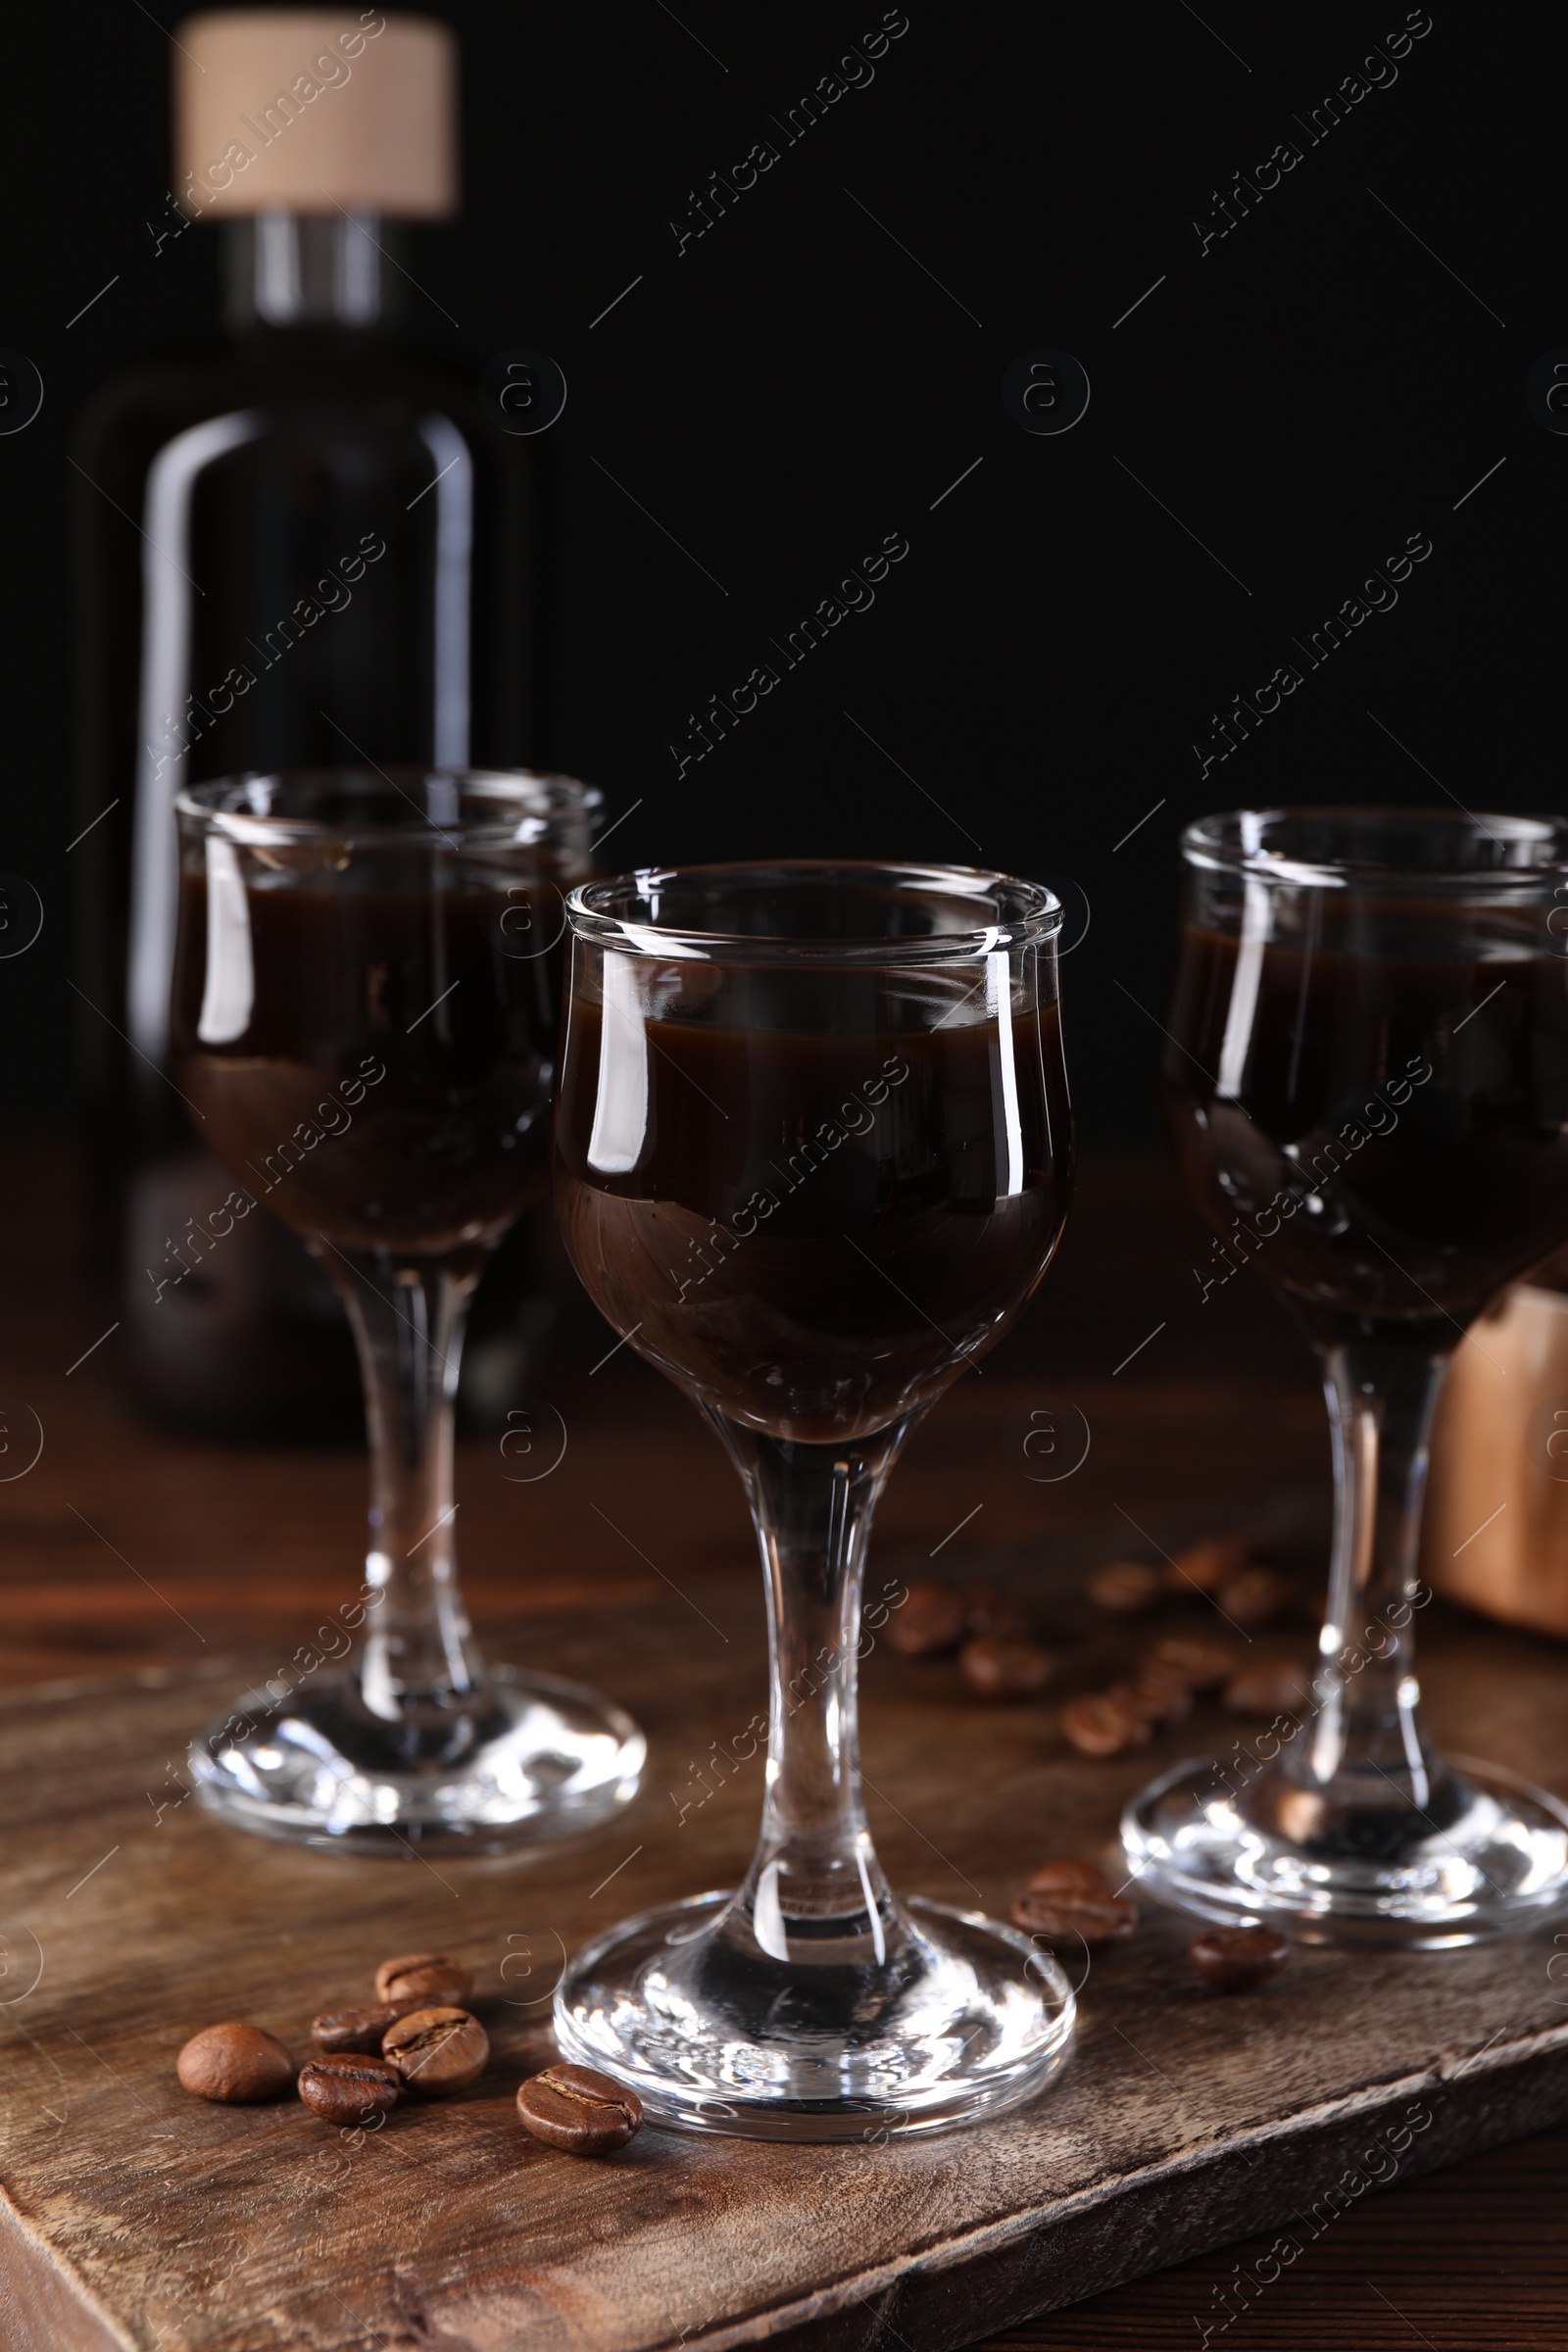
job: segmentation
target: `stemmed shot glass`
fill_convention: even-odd
[[[1162,1092],[1186,1187],[1217,1232],[1202,1295],[1250,1261],[1284,1299],[1321,1361],[1334,1441],[1336,1502],[1329,1594],[1313,1699],[1239,1762],[1184,1764],[1141,1792],[1122,1822],[1130,1861],[1152,1892],[1206,1918],[1268,1920],[1306,1940],[1456,1945],[1534,1925],[1568,1894],[1568,1810],[1502,1768],[1435,1754],[1422,1724],[1414,1653],[1416,1614],[1430,1594],[1416,1576],[1429,1424],[1447,1360],[1466,1330],[1502,1287],[1568,1240],[1568,969],[1559,931],[1568,891],[1568,823],[1552,818],[1351,808],[1231,812],[1198,821],[1185,832],[1186,896]]]
[[[307,1646],[191,1749],[202,1799],[241,1827],[323,1846],[386,1854],[441,1844],[471,1852],[497,1851],[593,1826],[635,1793],[645,1743],[632,1720],[593,1690],[544,1675],[484,1666],[458,1592],[454,1531],[453,1407],[466,1306],[494,1244],[544,1189],[567,889],[588,873],[589,789],[564,778],[522,772],[306,770],[206,783],[179,796],[180,881],[172,1015],[177,1079],[207,1143],[237,1184],[208,1222],[215,1242],[263,1202],[302,1234],[342,1296],[360,1351],[370,1445],[369,1545],[362,1596],[338,1614],[360,1642],[338,1670]]]
[[[708,1892],[627,1921],[581,1951],[557,1990],[555,2031],[565,2055],[628,2082],[662,2122],[776,2139],[835,2139],[888,2125],[935,2129],[1027,2097],[1062,2059],[1072,2030],[1072,1994],[1058,1967],[1008,1926],[889,1892],[864,1821],[858,1773],[857,1673],[862,1573],[873,1504],[914,1422],[1015,1319],[1053,1256],[1067,1206],[1072,1136],[1055,988],[1058,903],[1043,888],[961,869],[805,862],[644,872],[571,893],[572,962],[556,1128],[556,1205],[567,1251],[608,1320],[699,1406],[728,1449],[749,1494],[761,1554],[770,1625],[771,1703],[760,1842],[739,1891]]]

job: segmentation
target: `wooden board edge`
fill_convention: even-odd
[[[0,2189],[0,2341],[8,2352],[135,2352],[134,2341],[95,2300],[6,2194]]]
[[[648,2352],[731,2352],[761,2341],[779,2352],[865,2352],[896,2340],[915,2352],[953,2352],[998,2331],[1266,2230],[1293,2234],[1299,2252],[1363,2192],[1419,2177],[1486,2148],[1544,2130],[1568,2118],[1568,2029],[1556,2029],[1514,2047],[1501,2063],[1437,2067],[1245,2135],[1221,2148],[1188,2155],[1084,2192],[1054,2209],[1014,2217],[777,2306],[711,2325],[705,2322],[648,2348]],[[1401,2151],[1389,2146],[1386,2134],[1407,2132],[1406,2110],[1424,2106],[1431,2119]],[[1201,2343],[1205,2318],[1218,2335],[1225,2312],[1195,2313],[1195,2341]],[[1368,2173],[1376,2150],[1388,2170],[1380,2180]]]

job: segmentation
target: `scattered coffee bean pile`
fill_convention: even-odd
[[[1059,1711],[1060,1729],[1073,1746],[1089,1757],[1112,1757],[1149,1742],[1157,1724],[1178,1721],[1190,1712],[1195,1695],[1211,1691],[1225,1682],[1238,1665],[1235,1653],[1224,1643],[1199,1637],[1169,1637],[1145,1653],[1134,1676],[1117,1682],[1105,1690],[1073,1700]]]
[[[1097,1866],[1072,1858],[1058,1858],[1037,1870],[1010,1906],[1013,1924],[1065,1959],[1080,1946],[1093,1950],[1127,1940],[1138,1925],[1137,1905]],[[1281,1972],[1289,1957],[1289,1943],[1277,1931],[1261,1926],[1205,1928],[1188,1944],[1188,1958],[1197,1972],[1223,1992],[1253,1990]]]
[[[476,2082],[490,2059],[489,2035],[467,2006],[472,1985],[467,1969],[445,1955],[420,1951],[383,1961],[374,1976],[374,2004],[321,2013],[311,2030],[318,2052],[296,2070],[290,2051],[274,2036],[244,2022],[228,2021],[205,2028],[186,2041],[177,2058],[177,2077],[187,2092],[221,2103],[251,2103],[279,2097],[292,2086],[303,2104],[321,2120],[343,2127],[364,2126],[392,2109],[406,2092],[428,2098],[452,2095]],[[612,2079],[580,2067],[557,2064],[524,2082],[517,2090],[518,2119],[533,2137],[587,2157],[608,2154],[626,2144],[642,2124],[642,2107],[635,2095]]]
[[[1208,1598],[1235,1624],[1249,1632],[1267,1626],[1288,1612],[1296,1599],[1295,1587],[1275,1570],[1254,1560],[1252,1544],[1245,1538],[1229,1537],[1197,1543],[1161,1567],[1124,1560],[1108,1562],[1091,1574],[1085,1590],[1093,1604],[1112,1615],[1137,1616],[1172,1600]]]
[[[1070,1700],[1060,1711],[1061,1729],[1082,1755],[1112,1758],[1149,1742],[1159,1726],[1176,1723],[1190,1713],[1195,1696],[1222,1689],[1221,1703],[1234,1714],[1268,1716],[1298,1711],[1311,1696],[1308,1671],[1277,1656],[1248,1663],[1217,1640],[1161,1642],[1105,1690]],[[915,1583],[886,1624],[886,1641],[902,1655],[925,1660],[956,1653],[961,1681],[971,1696],[988,1701],[1022,1701],[1040,1694],[1054,1674],[1057,1659],[1037,1641],[1026,1614],[1007,1595],[989,1584],[957,1587],[934,1581]],[[1297,1592],[1289,1580],[1255,1558],[1250,1541],[1230,1535],[1198,1543],[1161,1566],[1127,1560],[1109,1561],[1090,1574],[1085,1591],[1092,1603],[1113,1617],[1132,1618],[1179,1600],[1208,1599],[1244,1636],[1272,1623],[1295,1607]]]
[[[1272,1716],[1297,1712],[1310,1699],[1310,1676],[1287,1659],[1272,1657],[1246,1663],[1221,1640],[1173,1637],[1146,1651],[1132,1675],[1064,1706],[1059,1719],[1064,1736],[1082,1755],[1112,1758],[1149,1741],[1159,1725],[1178,1721],[1191,1711],[1195,1696],[1220,1690],[1222,1705],[1233,1714]],[[1130,1619],[1177,1599],[1208,1599],[1244,1635],[1272,1623],[1293,1608],[1297,1595],[1289,1580],[1254,1559],[1252,1544],[1233,1535],[1196,1544],[1162,1566],[1125,1560],[1109,1561],[1090,1574],[1086,1588],[1088,1599],[1107,1614]]]
[[[933,1582],[912,1585],[904,1603],[886,1619],[886,1638],[902,1656],[926,1658],[956,1650],[959,1670],[967,1690],[979,1699],[1004,1701],[1036,1695],[1050,1679],[1056,1661],[1033,1638],[1028,1620],[1014,1602],[989,1585],[973,1586],[962,1591]]]

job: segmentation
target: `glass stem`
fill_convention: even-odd
[[[1432,1415],[1448,1359],[1405,1333],[1380,1333],[1356,1338],[1325,1352],[1324,1375],[1333,1434],[1336,1497],[1329,1600],[1320,1642],[1319,1709],[1297,1769],[1317,1786],[1353,1777],[1369,1784],[1384,1801],[1396,1793],[1425,1810],[1436,1771],[1418,1717],[1419,1688],[1414,1668],[1413,1611],[1419,1606],[1418,1546]]]
[[[906,1421],[847,1446],[792,1443],[719,1421],[721,1433],[746,1484],[759,1538],[768,1597],[771,1698],[763,1817],[758,1848],[727,1927],[776,1961],[881,1964],[902,1931],[865,1824],[858,1775],[858,1686],[862,1576],[874,1505],[912,1422]]]
[[[358,1347],[365,1391],[370,1461],[367,1584],[379,1595],[368,1609],[358,1671],[359,1694],[368,1712],[386,1722],[450,1727],[454,1713],[466,1713],[486,1693],[486,1680],[457,1583],[453,1485],[454,1405],[466,1309],[483,1262],[468,1251],[453,1258],[403,1257],[362,1250],[336,1252],[324,1259],[346,1305]]]

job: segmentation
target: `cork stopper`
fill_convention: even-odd
[[[457,210],[456,42],[449,27],[433,20],[345,2],[332,9],[250,8],[202,13],[179,24],[173,36],[175,194],[191,218],[244,216],[276,211],[307,215],[368,210],[398,219],[442,219]]]

